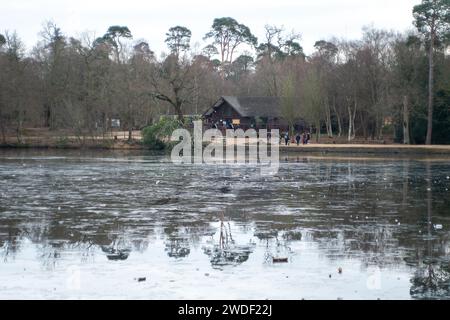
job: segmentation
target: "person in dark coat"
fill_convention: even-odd
[[[299,133],[297,133],[296,138],[297,146],[301,145],[300,144],[301,137]]]
[[[285,141],[285,145],[288,146],[289,142],[290,139],[289,134],[290,133],[286,132],[284,137]]]

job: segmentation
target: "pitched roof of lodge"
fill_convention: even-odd
[[[208,116],[212,114],[216,108],[220,107],[225,101],[231,106],[243,117],[257,117],[280,118],[282,117],[281,110],[281,104],[280,98],[274,97],[245,97],[227,96],[223,96],[209,109],[204,113],[204,116]]]

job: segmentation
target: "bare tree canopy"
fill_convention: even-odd
[[[158,56],[152,50],[152,44],[143,39],[134,39],[128,26],[110,26],[101,38],[87,32],[75,37],[68,35],[53,22],[45,23],[40,33],[40,38],[33,50],[27,51],[18,34],[4,30],[0,35],[0,132],[3,143],[12,136],[23,142],[23,133],[27,127],[43,127],[53,131],[66,130],[76,136],[81,143],[88,137],[99,136],[118,126],[132,137],[132,131],[149,126],[164,116],[174,116],[183,122],[187,114],[199,116],[222,96],[266,96],[282,98],[281,111],[290,124],[291,131],[295,131],[293,119],[300,118],[308,122],[308,128],[319,139],[395,141],[408,144],[437,143],[450,143],[450,56],[444,53],[450,42],[450,25],[449,0],[425,0],[411,10],[416,30],[401,34],[366,26],[361,37],[357,39],[317,39],[312,53],[307,56],[303,50],[300,33],[277,26],[265,25],[263,38],[259,42],[247,26],[230,17],[215,18],[203,44],[191,45],[192,32],[186,27],[178,25],[170,28],[164,36],[169,51]]]

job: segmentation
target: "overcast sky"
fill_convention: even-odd
[[[226,0],[222,1],[204,0],[160,0],[156,1],[120,0],[2,0],[0,12],[0,32],[16,30],[29,49],[34,46],[39,37],[38,34],[46,20],[53,20],[67,36],[77,36],[84,31],[94,32],[98,36],[102,36],[110,25],[127,25],[136,39],[146,39],[154,52],[167,51],[164,42],[165,34],[170,27],[180,25],[188,27],[193,33],[192,44],[199,43],[200,48],[204,46],[202,39],[212,24],[214,18],[230,16],[247,25],[259,39],[263,38],[264,24],[283,25],[288,30],[294,30],[302,34],[302,45],[307,53],[310,53],[316,40],[327,39],[333,36],[348,38],[358,38],[361,34],[361,30],[364,25],[372,24],[376,27],[404,31],[412,28],[412,7],[421,0]]]

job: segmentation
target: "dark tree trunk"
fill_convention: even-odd
[[[407,95],[405,95],[403,101],[403,143],[409,145],[410,143],[410,137],[409,118],[409,99]]]
[[[6,145],[7,141],[6,140],[6,129],[3,123],[3,122],[0,121],[0,128],[2,136],[2,143]]]
[[[181,104],[176,104],[178,105],[174,106],[176,110],[175,110],[177,114],[178,120],[182,123],[184,123],[184,116],[182,110]]]
[[[133,130],[132,127],[129,127],[128,132],[128,141],[132,141],[132,134]]]
[[[320,121],[317,121],[316,124],[316,143],[319,143],[319,141],[321,133],[321,126]]]
[[[428,83],[429,81],[428,104],[428,120],[427,129],[426,144],[431,146],[432,140],[433,115],[433,111],[434,105],[433,106],[434,94],[434,51],[435,33],[434,26],[431,32],[431,37],[429,55],[429,78]]]
[[[340,114],[337,111],[335,99],[334,97],[333,108],[333,109],[335,113],[337,118],[338,130],[338,137],[341,137],[342,133],[342,122]]]
[[[49,104],[47,104],[45,105],[44,116],[44,127],[49,128],[50,128],[51,123],[51,109]]]

